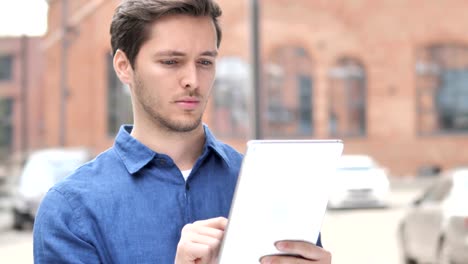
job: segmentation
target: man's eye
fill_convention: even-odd
[[[208,66],[213,64],[211,61],[207,60],[201,60],[199,63],[203,65]]]
[[[177,61],[173,60],[162,60],[161,63],[167,65],[173,65],[177,63]]]

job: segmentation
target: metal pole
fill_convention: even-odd
[[[262,139],[263,135],[262,130],[262,120],[261,109],[262,111],[261,102],[261,79],[262,75],[261,72],[260,49],[260,41],[259,18],[260,8],[258,0],[250,0],[251,24],[251,45],[252,67],[252,84],[253,92],[254,114],[255,121],[254,122],[254,135],[255,139]]]
[[[21,147],[20,149],[21,153],[25,155],[28,150],[28,119],[27,121],[28,115],[28,88],[27,90],[29,73],[28,72],[28,38],[25,34],[21,38],[21,90],[20,94],[21,100]]]
[[[62,0],[62,37],[61,55],[60,88],[60,100],[59,123],[59,146],[65,146],[66,142],[66,112],[68,88],[67,86],[68,78],[68,49],[69,45],[68,40],[68,0]]]

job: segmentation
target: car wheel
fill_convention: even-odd
[[[453,262],[451,260],[449,253],[449,248],[448,243],[447,243],[442,239],[439,247],[438,260],[437,264],[453,264]]]
[[[403,255],[403,263],[406,264],[418,264],[417,261],[411,258],[410,258],[404,254]]]
[[[19,212],[15,209],[13,211],[13,229],[18,230],[23,230],[24,228],[25,220],[24,215]]]

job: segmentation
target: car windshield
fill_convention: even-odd
[[[358,171],[369,170],[373,168],[371,167],[339,167],[338,170],[345,170],[349,171],[347,170]]]
[[[373,161],[370,157],[364,156],[342,156],[338,164],[338,170],[356,170],[358,171],[367,170],[371,169],[375,167],[375,165]]]

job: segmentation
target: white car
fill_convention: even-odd
[[[401,221],[399,228],[399,237],[401,250],[405,264],[427,263],[438,264],[461,264],[468,263],[468,168],[460,168],[446,172],[431,186],[424,192],[422,196],[415,200]]]
[[[90,153],[85,149],[47,149],[34,152],[29,156],[24,166],[17,185],[13,199],[13,228],[18,229],[23,229],[25,225],[33,223],[39,205],[48,190],[54,185],[90,159]]]
[[[333,209],[336,208],[351,208],[374,207],[386,207],[388,204],[387,198],[390,190],[390,185],[386,169],[379,166],[376,161],[369,156],[365,155],[343,155],[338,164],[336,172],[332,177],[332,188],[329,200],[328,207]]]

